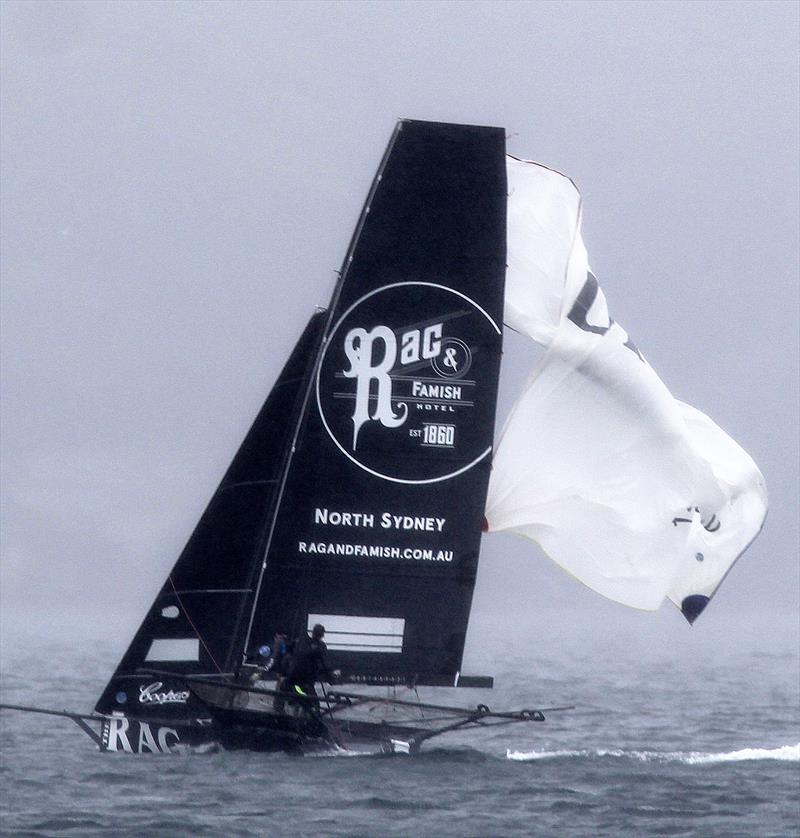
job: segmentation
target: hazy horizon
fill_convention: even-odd
[[[800,485],[798,233],[798,6],[793,3],[343,3],[4,3],[2,7],[2,437],[1,634],[57,630],[66,643],[99,622],[122,652],[181,549],[315,305],[326,305],[369,184],[398,117],[505,126],[509,153],[541,161],[570,175],[583,192],[584,238],[614,318],[625,327],[676,397],[705,411],[752,455],[766,477],[771,506],[765,527],[692,630],[668,603],[650,617],[608,602],[568,577],[531,545],[509,536],[484,537],[476,598],[476,627],[536,633],[565,617],[588,642],[621,644],[634,632],[698,651],[797,630]],[[537,350],[508,334],[499,413],[503,417]]]

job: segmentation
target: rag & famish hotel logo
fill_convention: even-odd
[[[323,424],[338,449],[361,468],[380,478],[403,483],[426,483],[445,480],[468,469],[489,453],[484,440],[477,439],[473,425],[474,411],[487,397],[483,390],[493,387],[489,374],[491,362],[485,349],[501,334],[497,325],[481,307],[461,293],[436,283],[406,282],[384,286],[360,298],[343,313],[331,330],[316,377],[317,401]],[[429,316],[420,321],[420,310]]]

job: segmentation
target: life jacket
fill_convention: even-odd
[[[292,656],[289,650],[289,644],[282,640],[274,655],[272,668],[275,673],[282,676],[288,675],[292,660]]]
[[[307,683],[315,681],[321,669],[325,670],[324,656],[326,649],[323,642],[306,636],[298,639],[295,643],[290,666],[288,670],[289,680],[293,683]]]

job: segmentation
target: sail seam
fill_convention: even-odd
[[[235,488],[259,485],[269,485],[278,483],[278,479],[267,479],[263,480],[259,480],[245,481],[229,484],[223,487],[221,491],[228,491]]]

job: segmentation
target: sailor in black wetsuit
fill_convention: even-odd
[[[312,630],[311,636],[305,635],[295,641],[288,674],[284,682],[283,689],[291,695],[307,696],[315,702],[317,697],[314,683],[318,680],[325,680],[332,684],[338,676],[340,671],[330,669],[327,658],[327,647],[322,638],[325,633],[324,625],[316,624]]]

